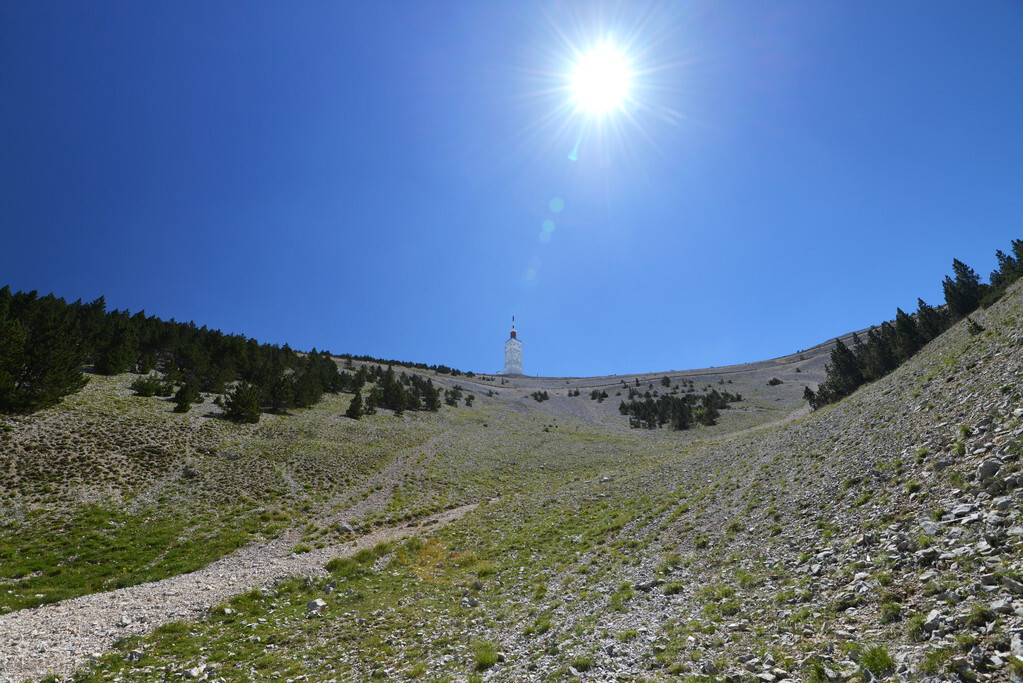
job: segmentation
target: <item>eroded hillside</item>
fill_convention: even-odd
[[[4,438],[3,604],[12,609],[196,569],[253,539],[285,536],[299,555],[321,551],[339,558],[304,570],[305,578],[271,582],[207,608],[194,619],[126,619],[108,627],[113,650],[89,663],[67,656],[54,671],[79,669],[82,680],[164,680],[167,676],[216,680],[668,680],[683,677],[733,680],[1010,679],[1023,665],[1023,572],[1019,455],[1023,447],[1023,282],[1000,302],[973,315],[982,332],[959,323],[894,373],[833,406],[806,414],[801,386],[821,381],[827,347],[752,366],[614,378],[435,378],[475,396],[437,414],[381,412],[357,422],[343,417],[349,395],[288,417],[266,416],[259,426],[237,426],[201,413],[173,416],[165,402],[128,396],[127,377],[97,381],[58,408],[8,424]],[[616,408],[632,391],[678,393],[725,387],[744,396],[713,425],[683,431],[632,429]],[[39,638],[18,631],[18,610],[0,618],[0,665],[20,675],[45,675],[32,665]],[[456,522],[353,554],[350,542],[371,529],[403,526],[467,504],[480,504]],[[68,535],[89,540],[88,572]]]

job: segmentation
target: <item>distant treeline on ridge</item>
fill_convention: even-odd
[[[973,269],[957,259],[953,260],[954,278],[945,276],[943,283],[946,306],[939,308],[931,307],[919,298],[917,312],[912,316],[897,308],[896,319],[870,329],[865,341],[854,333],[851,348],[838,338],[830,356],[826,379],[815,392],[808,387],[804,388],[804,397],[813,409],[835,402],[851,394],[860,386],[889,374],[926,344],[959,320],[966,318],[979,307],[987,308],[998,300],[1010,285],[1023,275],[1023,240],[1012,240],[1012,256],[996,250],[998,268],[990,275],[989,284],[983,284]],[[970,330],[975,333],[982,330],[978,324],[970,319]]]
[[[720,410],[729,408],[730,403],[742,401],[741,394],[733,394],[726,391],[719,392],[715,389],[703,395],[692,393],[677,395],[662,394],[655,399],[647,392],[644,400],[621,401],[618,408],[621,414],[630,416],[630,427],[637,428],[655,429],[666,425],[677,431],[687,430],[695,423],[710,426],[715,424]],[[630,399],[636,393],[630,391]]]
[[[439,410],[441,393],[430,380],[375,366],[352,368],[351,356],[344,356],[353,372],[340,372],[329,352],[314,349],[307,354],[297,353],[289,347],[258,343],[253,339],[196,326],[125,311],[107,311],[104,297],[84,305],[80,300],[70,304],[52,294],[40,298],[36,291],[12,293],[9,285],[0,289],[0,413],[27,413],[51,406],[87,385],[82,369],[91,364],[96,373],[106,375],[134,372],[141,376],[131,386],[140,396],[174,395],[178,412],[186,412],[192,403],[201,400],[200,392],[226,394],[225,416],[240,422],[257,422],[262,409],[282,413],[292,408],[312,406],[326,393],[357,392],[368,382],[376,383],[362,408],[368,413],[378,406],[396,410]],[[450,368],[418,364],[414,366],[452,374],[461,374]],[[358,360],[389,364],[367,356],[357,356]]]

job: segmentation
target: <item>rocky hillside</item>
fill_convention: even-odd
[[[0,538],[0,574],[8,615],[0,617],[0,666],[12,681],[54,673],[82,680],[665,680],[1023,680],[1023,454],[1023,281],[997,303],[943,334],[899,370],[835,405],[807,414],[801,386],[821,381],[827,346],[753,366],[613,378],[442,378],[446,388],[458,383],[476,399],[433,415],[380,413],[357,422],[342,417],[350,396],[251,427],[228,424],[210,413],[176,416],[160,400],[128,397],[127,378],[94,383],[66,405],[6,425],[2,436],[4,523]],[[52,633],[26,631],[29,616],[54,608],[36,605],[194,570],[246,543],[251,554],[282,533],[306,561],[293,579],[270,577],[253,586],[232,575],[209,579],[234,587],[205,602],[197,595],[192,619],[128,604],[117,623],[95,623],[107,650],[90,657]],[[616,408],[630,389],[680,393],[721,387],[744,396],[714,425],[683,431],[631,429]],[[413,529],[371,548],[350,545],[364,534],[398,526]],[[446,526],[423,526],[437,511],[480,504]],[[89,541],[85,549],[66,550],[69,531]],[[588,396],[595,389],[609,394],[602,402]],[[147,594],[160,605],[159,583]],[[44,659],[54,651],[80,654]]]

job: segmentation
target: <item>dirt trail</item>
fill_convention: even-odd
[[[97,653],[108,650],[118,638],[131,635],[144,635],[165,622],[198,617],[211,607],[234,595],[297,575],[325,575],[324,565],[332,558],[350,556],[364,548],[429,531],[459,519],[477,506],[473,504],[453,509],[399,526],[375,530],[344,545],[325,548],[298,555],[292,554],[294,534],[286,533],[268,543],[250,546],[194,572],[154,582],[87,596],[0,616],[0,682],[19,683],[27,679],[37,680],[51,674],[68,674]]]

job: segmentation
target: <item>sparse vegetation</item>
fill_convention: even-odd
[[[198,410],[179,415],[155,393],[167,385],[162,370],[145,375],[92,375],[87,387],[46,411],[0,419],[0,529],[0,613],[195,570],[246,544],[286,535],[275,551],[293,563],[310,563],[310,574],[237,587],[238,593],[190,620],[165,623],[146,636],[127,635],[80,674],[82,680],[186,679],[190,671],[225,680],[508,680],[601,677],[615,665],[623,678],[748,678],[758,672],[796,680],[885,679],[898,676],[1007,679],[1016,665],[982,657],[1009,651],[1019,620],[1003,599],[1022,578],[1014,561],[1019,439],[1018,395],[1003,391],[1020,372],[1014,322],[1023,311],[1016,289],[977,316],[986,331],[972,338],[964,327],[940,339],[917,361],[836,406],[801,416],[795,391],[766,388],[773,369],[664,380],[662,373],[617,382],[627,403],[686,401],[694,426],[705,397],[731,382],[748,397],[719,414],[715,430],[670,431],[626,428],[612,408],[560,398],[542,406],[529,399],[536,381],[510,379],[492,394],[451,373],[421,379],[384,367],[363,371],[359,392],[328,393],[306,409],[269,410],[263,395],[252,401],[260,422],[238,424]],[[818,381],[821,351],[807,351],[801,379]],[[442,511],[478,505],[449,527],[431,523]],[[416,383],[434,387],[439,410],[432,412]],[[358,421],[344,418],[358,395],[368,408]],[[994,478],[978,465],[997,454],[1001,462]],[[154,392],[148,399],[131,395],[144,381]],[[184,375],[171,383],[176,393],[189,383]]]

